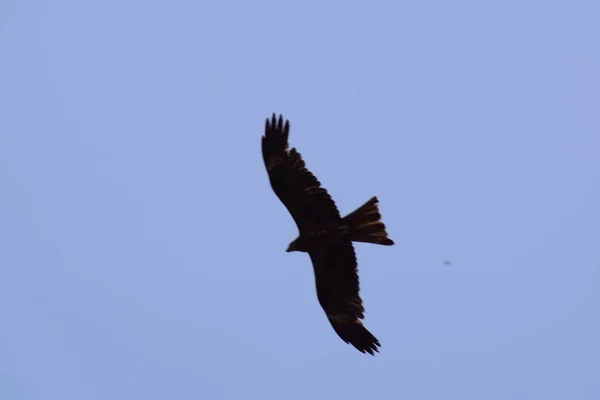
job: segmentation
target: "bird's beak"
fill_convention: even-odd
[[[290,252],[294,251],[291,245],[289,245],[286,251],[286,252]]]

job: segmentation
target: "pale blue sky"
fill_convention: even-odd
[[[182,399],[596,399],[600,398],[600,51],[600,4],[596,1],[283,1],[2,1],[0,5],[0,392],[1,400]],[[383,344],[377,357],[362,354],[336,337],[317,302],[309,257],[284,251],[298,230],[269,186],[259,148],[265,120],[274,111],[291,119],[291,141],[346,214],[376,194],[395,247],[357,244],[366,325]]]

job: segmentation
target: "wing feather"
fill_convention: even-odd
[[[364,308],[359,292],[359,281],[356,257],[352,243],[348,241],[331,247],[323,252],[313,252],[309,253],[314,269],[318,300],[325,312],[333,328],[343,341],[352,345],[361,352],[366,352],[372,355],[377,352],[380,345],[379,341],[363,326]]]
[[[294,148],[289,149],[288,139],[289,135],[289,120],[283,121],[281,114],[278,120],[274,113],[271,120],[267,119],[265,129],[265,134],[262,138],[262,149],[263,157],[271,185],[275,193],[291,214],[301,232],[308,230],[315,225],[339,220],[341,217],[336,205],[326,189],[322,187],[318,179],[307,169],[300,153]]]

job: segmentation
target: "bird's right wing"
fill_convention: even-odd
[[[314,269],[318,300],[325,312],[333,328],[342,340],[352,345],[361,352],[366,352],[372,355],[377,352],[380,344],[376,337],[369,332],[363,325],[364,309],[359,292],[359,282],[356,257],[352,243],[348,241],[334,246],[323,252],[313,252],[309,253]]]

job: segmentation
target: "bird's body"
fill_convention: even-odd
[[[349,241],[350,231],[349,227],[343,224],[341,220],[336,222],[324,223],[316,226],[310,231],[302,233],[291,243],[292,247],[291,251],[297,251],[309,253],[316,251],[323,251],[332,246],[344,241]]]
[[[289,246],[287,251],[297,251],[309,253],[313,265],[318,299],[336,333],[347,343],[351,344],[360,351],[374,354],[380,345],[379,341],[363,326],[364,310],[359,293],[359,284],[355,251],[352,242],[363,242],[389,246],[395,244],[388,236],[378,208],[378,199],[374,196],[353,212],[344,217],[341,216],[332,198],[312,173],[308,171],[302,158],[295,148],[289,149],[288,139],[289,133],[289,121],[284,124],[281,115],[277,121],[274,113],[271,120],[266,121],[265,134],[262,138],[262,150],[264,161],[272,188],[293,217],[299,229],[299,235]]]

